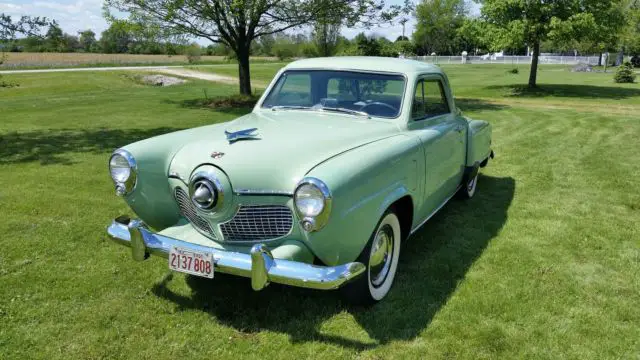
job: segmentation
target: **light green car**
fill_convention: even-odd
[[[166,257],[171,270],[211,278],[217,272],[249,277],[254,290],[261,290],[271,282],[323,290],[340,288],[352,302],[373,303],[385,297],[391,288],[397,269],[401,242],[405,241],[456,194],[469,198],[476,192],[478,172],[492,157],[490,123],[465,118],[455,106],[447,77],[438,67],[404,59],[361,57],[302,59],[289,64],[278,73],[251,113],[230,122],[171,133],[131,144],[115,151],[108,163],[117,194],[125,199],[140,220],[118,217],[107,229],[113,241],[130,247],[134,260],[141,261],[152,255]]]

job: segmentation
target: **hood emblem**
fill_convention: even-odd
[[[235,142],[239,140],[249,139],[253,140],[254,139],[258,139],[258,137],[257,128],[249,128],[251,129],[238,130],[240,131],[233,132],[225,131],[225,134],[230,144]]]
[[[219,152],[215,151],[211,153],[211,158],[215,159],[219,159],[223,157],[226,154],[223,152]]]

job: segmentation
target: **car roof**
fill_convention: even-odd
[[[313,58],[298,60],[290,63],[284,68],[287,70],[292,69],[323,69],[346,70],[374,71],[400,73],[402,74],[417,73],[434,73],[443,74],[442,70],[437,66],[418,61],[406,59],[385,57],[351,56],[341,56],[337,57],[329,57]]]

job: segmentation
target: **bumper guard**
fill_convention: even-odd
[[[146,227],[143,222],[125,217],[118,217],[107,229],[107,233],[113,241],[131,248],[133,260],[142,261],[152,255],[168,258],[170,250],[173,246],[184,248],[191,250],[212,253],[215,265],[215,271],[240,276],[251,278],[252,288],[257,291],[261,290],[271,282],[300,287],[323,290],[336,289],[351,280],[363,274],[365,270],[364,264],[357,262],[349,263],[333,267],[318,266],[310,264],[282,259],[274,259],[270,251],[264,244],[257,244],[252,247],[249,254],[222,250],[186,242],[151,232]]]

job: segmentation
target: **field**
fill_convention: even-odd
[[[213,282],[168,272],[166,262],[156,257],[143,263],[132,262],[129,251],[108,241],[104,229],[114,216],[131,212],[114,194],[106,163],[112,150],[127,143],[175,130],[229,120],[250,109],[200,108],[201,99],[234,94],[238,87],[198,81],[167,88],[139,85],[125,72],[97,72],[7,75],[5,80],[19,83],[20,87],[0,89],[0,249],[0,359],[236,359],[240,358],[477,359],[640,359],[640,173],[638,162],[640,131],[640,85],[613,85],[612,74],[577,74],[560,67],[542,67],[539,91],[524,90],[528,74],[524,66],[517,75],[508,74],[505,66],[446,66],[460,108],[471,117],[486,119],[493,124],[496,159],[481,173],[476,197],[470,201],[453,201],[409,240],[402,252],[397,281],[387,299],[370,309],[351,308],[336,293],[308,291],[272,285],[262,292],[252,292],[248,280],[218,274]],[[254,79],[266,83],[280,65],[259,64],[252,66]],[[208,70],[234,75],[235,65]]]
[[[182,55],[149,55],[127,54],[107,54],[85,53],[5,53],[7,57],[5,62],[0,66],[0,70],[5,69],[30,68],[84,67],[103,66],[116,66],[125,65],[129,66],[140,65],[181,65],[188,64],[187,57]],[[230,63],[224,56],[204,56],[197,62],[207,64]],[[253,61],[274,61],[278,58],[265,57],[253,58]]]

